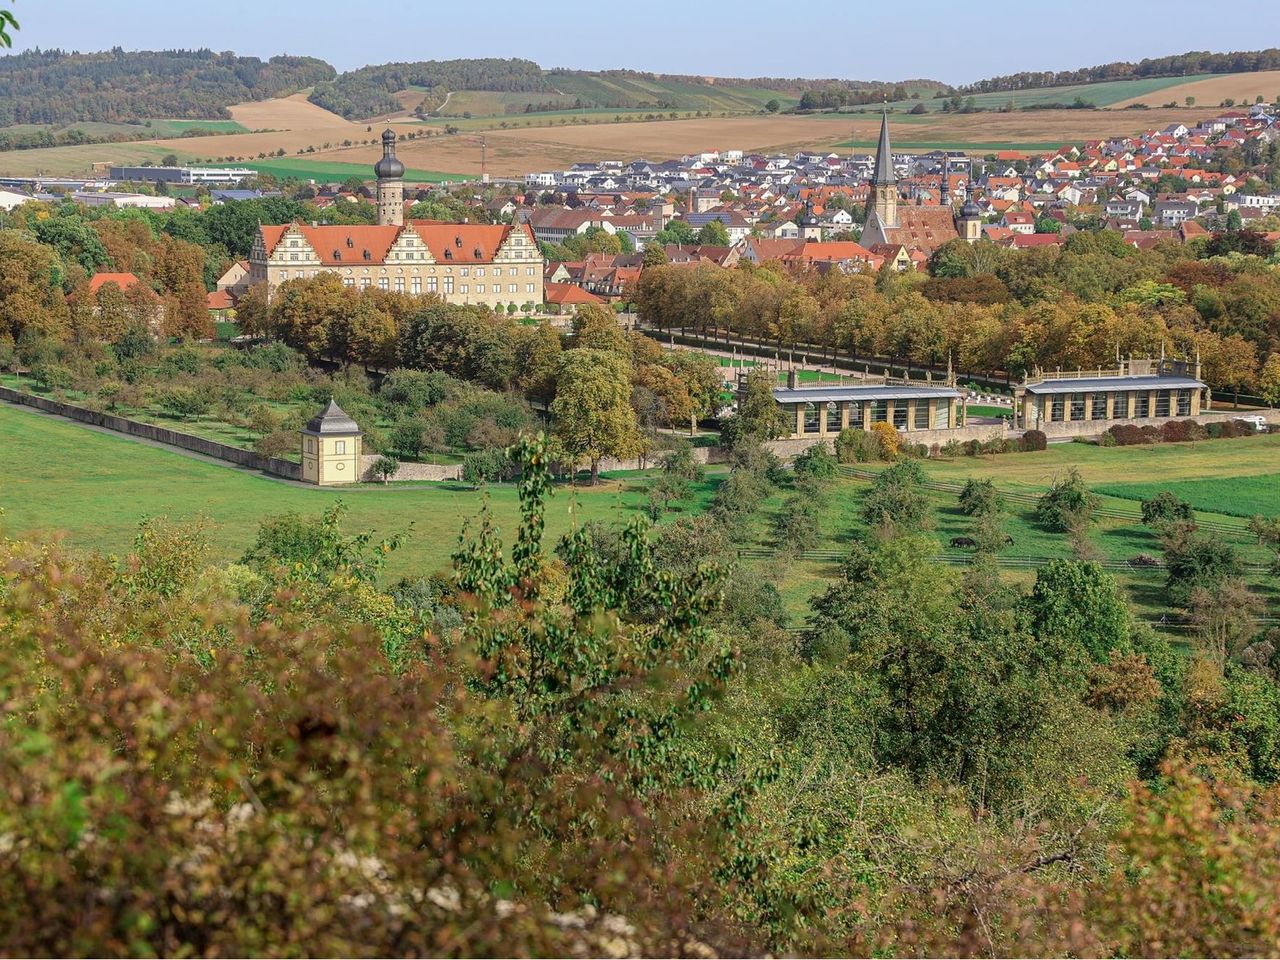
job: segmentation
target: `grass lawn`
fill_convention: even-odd
[[[238,165],[282,179],[311,179],[328,182],[342,181],[353,175],[363,179],[367,178],[369,168],[367,164],[312,160],[301,157],[282,157],[263,160],[246,161]],[[412,182],[428,182],[457,181],[475,179],[468,175],[410,169],[405,172],[406,180]]]
[[[1218,480],[1225,478],[1275,474],[1280,463],[1280,434],[1243,438],[1108,448],[1087,444],[1053,444],[1046,451],[929,461],[925,466],[936,479],[962,482],[970,476],[990,477],[1005,489],[1036,491],[1046,489],[1058,475],[1074,464],[1090,486],[1140,482],[1150,484],[1153,477],[1161,478],[1156,488],[1165,489],[1170,482],[1188,480]]]
[[[1185,500],[1198,510],[1241,517],[1251,517],[1257,514],[1272,516],[1280,515],[1280,474],[1260,474],[1249,476],[1179,481],[1171,483],[1155,482],[1104,484],[1096,488],[1099,493],[1124,499],[1141,500],[1147,499],[1163,491],[1171,492]]]
[[[7,405],[0,405],[0,441],[7,452],[0,467],[0,527],[8,538],[36,532],[65,531],[71,546],[122,553],[128,550],[141,520],[149,516],[166,516],[175,521],[208,517],[208,535],[217,561],[233,561],[250,544],[262,519],[292,511],[314,516],[339,499],[350,508],[344,525],[350,532],[373,530],[378,535],[409,534],[389,563],[389,576],[423,575],[447,569],[464,520],[479,514],[486,496],[460,484],[362,486],[340,490],[301,487],[180,454]],[[549,543],[578,523],[596,519],[623,522],[644,505],[648,478],[629,477],[609,482],[596,489],[558,487],[548,507],[546,528]],[[487,490],[487,503],[505,538],[512,538],[519,518],[515,487],[495,486]],[[698,486],[690,509],[702,509],[721,479],[713,476]]]
[[[1012,416],[1012,407],[981,405],[971,404],[967,406],[967,414],[972,417],[989,417],[996,418]]]

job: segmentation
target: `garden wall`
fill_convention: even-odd
[[[406,481],[436,481],[457,480],[461,478],[461,464],[441,465],[405,462],[401,462],[396,472],[389,478],[391,482]],[[382,478],[373,473],[373,464],[380,459],[380,455],[374,454],[361,455],[360,472],[360,479],[365,482],[381,482]]]
[[[1097,438],[1115,425],[1152,426],[1159,427],[1166,422],[1190,419],[1203,424],[1227,421],[1245,416],[1262,415],[1270,423],[1280,422],[1280,411],[1252,409],[1203,411],[1195,417],[1152,418],[1144,419],[1118,419],[1099,421],[1078,421],[1043,423],[1038,427],[1050,440],[1068,437]]]
[[[986,441],[1003,439],[1007,434],[1004,424],[985,423],[950,429],[900,431],[899,436],[903,444],[946,445],[950,440],[965,442],[971,440]],[[830,434],[824,437],[816,435],[809,437],[771,441],[766,444],[767,448],[780,457],[788,459],[802,452],[819,441],[825,441],[830,449],[836,435]]]
[[[5,387],[0,387],[0,400],[31,407],[66,418],[135,437],[178,448],[252,469],[295,480],[301,479],[301,464],[289,461],[265,457],[255,452],[234,447],[204,438],[178,432],[158,425],[145,423],[69,404]]]

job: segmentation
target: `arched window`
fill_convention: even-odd
[[[841,416],[840,405],[834,401],[829,401],[826,405],[827,432],[838,432],[841,428]]]
[[[804,409],[804,433],[818,433],[820,429],[819,411],[817,407],[814,403],[810,402],[805,404]]]

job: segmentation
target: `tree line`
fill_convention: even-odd
[[[1107,81],[1160,77],[1171,77],[1206,74],[1270,71],[1280,69],[1280,48],[1270,48],[1258,51],[1219,53],[1196,51],[1156,58],[1148,58],[1136,63],[1123,61],[1064,71],[1028,71],[986,79],[959,88],[966,93],[984,93]]]
[[[69,53],[59,50],[31,50],[0,58],[0,127],[16,124],[68,124],[78,122],[139,123],[149,118],[227,118],[229,104],[286,95],[332,78],[335,70],[325,62],[311,57],[275,56],[266,61],[206,50],[127,51],[119,47],[96,53]]]
[[[1273,251],[1263,240],[1257,257],[1236,251],[1242,234],[1139,251],[1112,231],[1069,235],[1063,247],[1013,251],[983,240],[973,246],[956,240],[935,251],[928,273],[854,273],[790,269],[777,262],[723,269],[713,265],[645,267],[633,296],[642,320],[660,329],[686,328],[725,338],[735,335],[764,339],[780,352],[808,343],[848,361],[873,358],[939,367],[951,360],[958,369],[975,373],[1003,372],[1015,378],[1034,369],[1094,369],[1113,365],[1117,356],[1158,356],[1162,350],[1201,355],[1206,381],[1216,389],[1235,391],[1257,387],[1268,357],[1280,353],[1280,280],[1263,258]]]

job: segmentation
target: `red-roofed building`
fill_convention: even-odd
[[[583,289],[576,285],[569,283],[546,283],[545,288],[545,303],[550,312],[562,314],[567,313],[575,313],[580,306],[587,304],[598,304],[602,305],[606,303],[604,299]]]
[[[102,286],[107,283],[115,283],[122,292],[131,288],[141,283],[140,279],[134,274],[130,272],[106,273],[96,273],[89,281],[89,291],[96,295]]]
[[[436,294],[449,303],[486,305],[494,308],[543,302],[543,260],[528,225],[457,224],[432,221],[409,221],[402,225],[338,225],[314,226],[297,223],[260,227],[250,255],[249,284],[265,283],[270,297],[283,282],[316,276],[322,270],[339,274],[344,284],[362,289],[375,288],[409,294]]]

